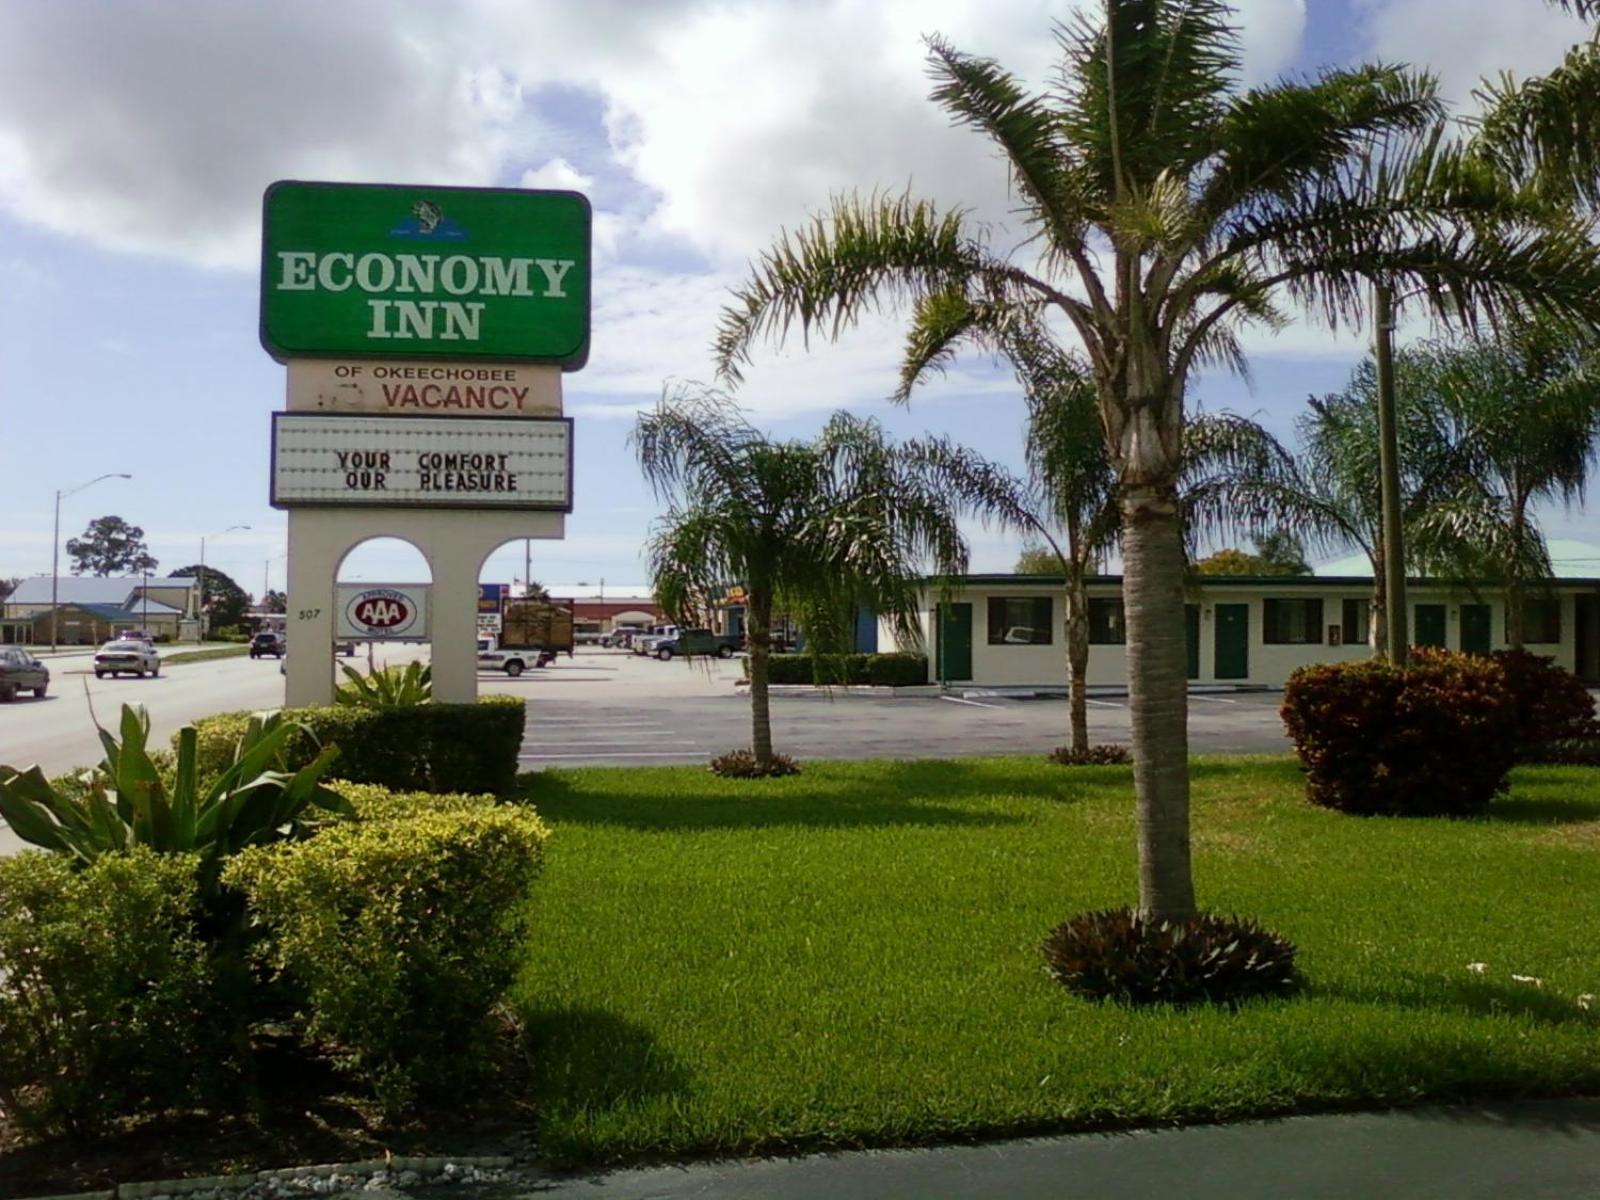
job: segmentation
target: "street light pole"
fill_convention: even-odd
[[[111,478],[131,479],[132,475],[124,473],[108,473],[65,491],[56,490],[55,498],[52,550],[51,637],[51,650],[53,655],[58,650],[58,615],[59,541],[60,504],[63,497],[71,495],[103,480]]]
[[[205,545],[207,537],[219,537],[233,531],[250,529],[250,525],[234,525],[214,534],[202,535],[200,542],[200,552],[199,595],[197,617],[199,627],[200,641],[204,642],[207,634],[205,600]]]

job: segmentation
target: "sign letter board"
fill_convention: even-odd
[[[261,324],[261,343],[279,361],[308,356],[527,361],[578,369],[587,357],[589,338],[591,210],[587,198],[576,192],[282,181],[269,187],[264,198]]]
[[[481,419],[465,422],[450,418],[415,418],[278,412],[273,418],[271,503],[278,508],[329,506],[521,509],[572,512],[572,423],[570,418]]]

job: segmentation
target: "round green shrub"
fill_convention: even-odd
[[[1481,812],[1504,788],[1518,752],[1517,712],[1500,665],[1488,657],[1419,649],[1405,668],[1379,660],[1302,667],[1286,683],[1281,714],[1307,776],[1308,799],[1314,804],[1357,815],[1418,816],[1464,816]]]
[[[1295,947],[1285,939],[1246,919],[1203,913],[1184,921],[1148,920],[1129,908],[1082,913],[1054,929],[1042,945],[1048,971],[1065,989],[1087,998],[1133,1005],[1214,1003],[1231,1004],[1252,998],[1292,994],[1302,982],[1295,964]]]

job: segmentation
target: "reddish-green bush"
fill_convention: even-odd
[[[1593,699],[1581,681],[1571,672],[1557,665],[1552,658],[1531,654],[1524,650],[1503,650],[1489,656],[1501,667],[1505,677],[1505,685],[1516,711],[1518,744],[1521,757],[1543,761],[1558,755],[1553,744],[1589,740],[1600,736],[1595,720]]]
[[[1095,744],[1078,751],[1066,746],[1057,747],[1047,756],[1049,761],[1057,765],[1072,766],[1125,765],[1132,763],[1131,754],[1126,747],[1115,744]]]
[[[755,755],[749,749],[737,749],[715,757],[709,764],[710,772],[720,776],[730,778],[759,778],[788,776],[800,773],[800,768],[793,758],[780,753],[773,753],[770,763],[764,766],[757,762]]]
[[[1281,714],[1308,777],[1308,798],[1315,804],[1359,815],[1470,815],[1483,809],[1504,787],[1517,753],[1517,709],[1507,689],[1504,669],[1491,658],[1420,649],[1403,669],[1382,660],[1320,665],[1298,669],[1286,684]]]

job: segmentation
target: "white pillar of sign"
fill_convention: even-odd
[[[352,548],[373,537],[399,538],[415,546],[426,559],[432,576],[428,616],[434,698],[441,702],[470,703],[477,699],[476,649],[479,576],[487,556],[515,539],[562,539],[565,533],[565,514],[548,511],[353,506],[349,507],[289,507],[288,524],[286,704],[292,707],[331,704],[335,686],[332,658],[336,627],[336,583],[339,566]],[[382,392],[341,385],[338,394],[321,385],[326,366],[293,362],[289,366],[288,412],[381,412]],[[530,383],[520,415],[557,416],[561,411],[561,369],[521,366],[515,370]],[[456,418],[469,423],[477,416],[504,416],[494,410]]]

